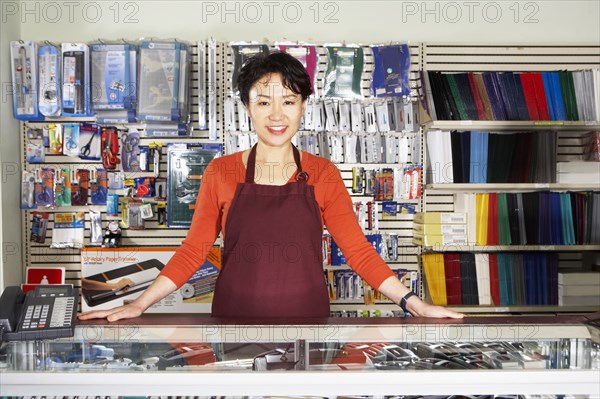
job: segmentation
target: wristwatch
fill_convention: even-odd
[[[417,295],[413,292],[411,291],[408,293],[403,297],[402,298],[400,302],[400,306],[403,311],[403,312],[408,315],[411,313],[406,309],[408,299],[412,297]]]

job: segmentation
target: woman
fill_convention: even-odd
[[[290,142],[299,128],[308,97],[312,92],[309,76],[300,62],[286,53],[275,53],[250,60],[241,70],[238,79],[241,100],[246,107],[259,140],[252,149],[217,158],[210,163],[205,171],[191,227],[187,237],[152,285],[132,303],[109,310],[90,312],[80,315],[80,319],[106,318],[110,321],[139,316],[149,307],[185,283],[202,263],[220,231],[224,240],[223,266],[215,287],[212,311],[213,317],[329,317],[329,301],[323,275],[321,244],[324,224],[342,250],[349,265],[372,286],[416,316],[459,318],[463,315],[442,307],[426,304],[405,287],[366,239],[355,218],[351,200],[338,170],[329,160],[304,152],[300,153]]]

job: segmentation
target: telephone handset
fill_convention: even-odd
[[[51,339],[61,337],[70,337],[74,335],[74,328],[79,295],[78,290],[69,285],[40,285],[25,295],[18,286],[6,287],[0,299],[0,327],[3,328],[2,341],[17,341]]]

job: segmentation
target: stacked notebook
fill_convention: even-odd
[[[437,253],[427,253],[422,256],[426,282],[433,303],[439,305],[492,305],[499,306],[522,305],[555,305],[559,303],[558,288],[558,255],[554,253]]]
[[[463,132],[434,130],[427,133],[427,147],[429,159],[427,171],[428,175],[428,181],[434,183],[556,183],[557,139],[556,131],[525,132],[521,133],[504,134],[470,131]]]
[[[600,306],[600,272],[580,271],[559,272],[558,279],[558,284],[559,305],[564,306]]]
[[[433,119],[442,120],[528,120],[581,121],[598,121],[600,106],[600,69],[577,71],[527,72],[513,72],[453,73],[431,71],[423,75],[427,89],[425,106]]]
[[[430,212],[428,213],[416,213],[413,222],[413,241],[416,245],[427,246],[467,245],[467,216],[463,213],[452,213]]]
[[[515,193],[455,193],[455,210],[467,212],[469,223],[468,243],[480,245],[571,245],[600,244],[600,191],[572,192],[556,192],[543,191],[539,192]]]

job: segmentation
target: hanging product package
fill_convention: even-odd
[[[60,104],[60,60],[59,51],[57,47],[48,44],[39,48],[38,53],[39,79],[38,104],[40,113],[45,116],[59,116],[61,111]]]
[[[201,182],[202,175],[211,160],[221,155],[223,150],[221,144],[203,144],[189,149],[185,146],[175,144],[169,146],[168,153],[167,208],[167,223],[169,227],[189,227],[191,223],[193,212],[191,208],[196,202]]]
[[[80,125],[78,123],[74,124],[63,124],[63,154],[68,156],[77,157],[80,155],[79,142]]]
[[[36,178],[35,195],[35,201],[36,205],[41,206],[45,206],[50,207],[55,205],[54,198],[54,180],[55,170],[52,168],[42,168],[41,171],[38,168],[39,174],[39,178]]]
[[[233,65],[230,78],[231,90],[230,96],[238,96],[239,94],[237,83],[238,76],[241,69],[250,58],[257,55],[269,55],[269,50],[268,45],[262,44],[239,42],[232,42],[230,45],[232,51]]]
[[[85,214],[82,212],[70,212],[66,213],[56,213],[54,217],[54,221],[52,233],[52,248],[82,248],[84,241]]]
[[[178,103],[179,96],[180,62],[180,50],[181,44],[176,42],[164,42],[142,41],[139,53],[139,69],[137,115],[138,120],[149,122],[176,122],[180,118]]]
[[[120,159],[118,158],[119,152],[119,138],[117,130],[115,127],[102,127],[101,140],[102,153],[102,157],[103,167],[107,169],[112,170],[116,169],[118,164],[120,163]]]
[[[99,160],[101,156],[101,133],[98,125],[92,124],[80,124],[79,129],[79,156],[81,159],[94,160]]]
[[[45,243],[47,229],[49,217],[49,213],[45,212],[39,212],[35,211],[37,212],[33,212],[33,216],[31,225],[31,229],[30,240],[37,243]]]
[[[361,90],[361,77],[363,72],[364,60],[364,53],[361,47],[352,45],[346,46],[331,44],[324,44],[328,57],[328,62],[323,91],[323,95],[327,97],[348,98],[363,98]]]
[[[36,208],[34,196],[35,192],[35,173],[30,171],[24,170],[22,174],[21,191],[21,209],[32,209]]]
[[[92,171],[91,170],[90,189],[91,204],[96,205],[106,205],[107,201],[108,183],[107,169],[100,168]]]
[[[57,207],[66,206],[71,206],[71,193],[70,172],[70,168],[63,168],[61,169],[57,169],[55,175],[55,180],[54,191],[55,203]]]
[[[293,56],[301,62],[308,72],[313,90],[313,95],[317,95],[317,89],[315,84],[317,72],[318,56],[316,46],[307,44],[283,43],[276,43],[281,52],[285,52]]]
[[[133,172],[140,171],[140,161],[138,161],[138,157],[140,150],[139,146],[140,136],[139,132],[135,129],[130,129],[128,133],[123,132],[121,136],[121,162],[123,171],[128,172]]]
[[[10,46],[11,72],[12,78],[13,110],[13,114],[16,119],[23,120],[43,120],[43,116],[39,115],[38,102],[38,77],[37,54],[37,46],[35,42],[31,41],[11,41]]]
[[[126,123],[134,121],[134,115],[136,91],[135,78],[136,67],[135,60],[135,46],[128,44],[102,44],[91,44],[91,83],[92,107],[95,112],[97,121],[101,123]],[[130,60],[133,54],[134,60]]]
[[[379,45],[371,46],[373,52],[374,62],[374,68],[371,85],[371,95],[377,97],[398,97],[410,95],[409,77],[410,67],[410,54],[408,44],[393,44],[391,45]]]
[[[72,169],[71,176],[71,204],[75,206],[76,205],[86,205],[88,200],[89,180],[89,170],[85,169],[77,169],[76,171]]]
[[[91,116],[90,98],[89,49],[87,45],[82,43],[63,43],[61,48],[62,52],[62,113],[66,116]]]

